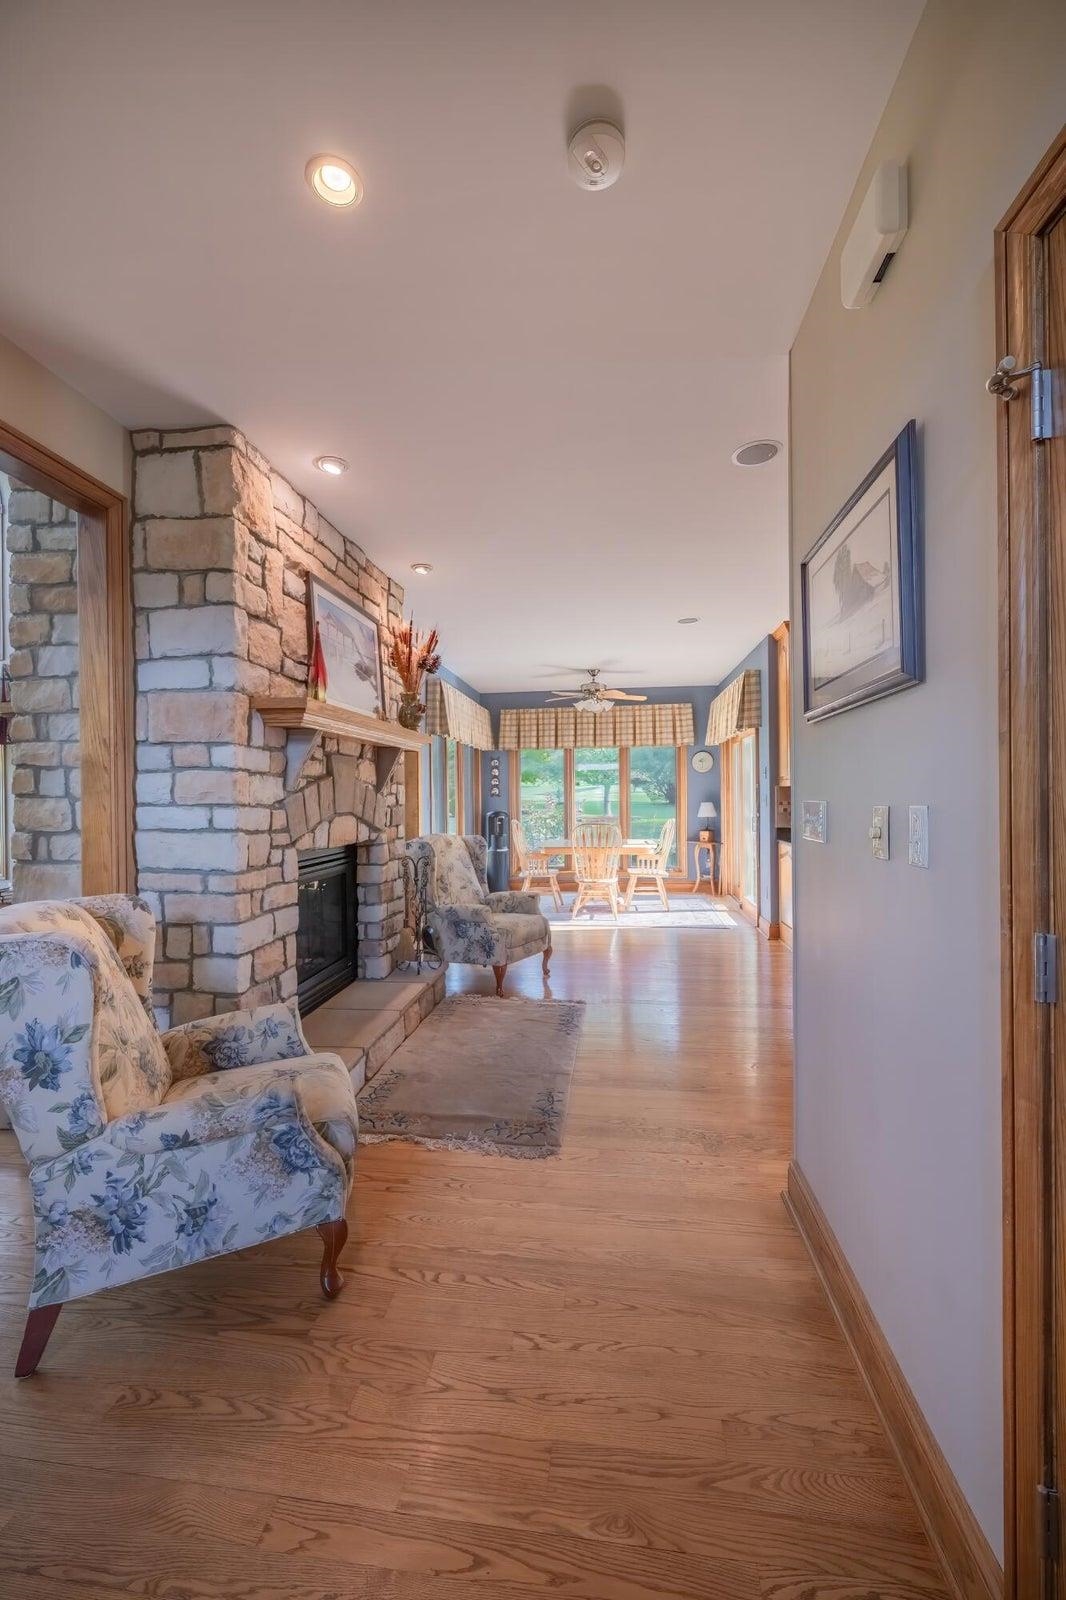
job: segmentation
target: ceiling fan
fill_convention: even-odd
[[[640,694],[632,694],[620,689],[606,687],[598,681],[601,668],[585,668],[589,678],[575,691],[551,691],[550,699],[574,701],[574,709],[593,712],[605,710],[614,702],[645,702],[648,696]]]

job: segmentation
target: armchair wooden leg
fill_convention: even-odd
[[[42,1357],[62,1307],[62,1302],[34,1309],[29,1312],[22,1342],[15,1366],[15,1378],[24,1378],[34,1373]]]
[[[550,959],[553,952],[550,942],[544,949],[542,961],[542,968],[544,976],[548,976],[550,971]]]
[[[347,1240],[348,1228],[346,1220],[342,1218],[325,1222],[317,1225],[317,1230],[325,1243],[320,1271],[320,1280],[323,1293],[329,1299],[337,1298],[343,1286],[344,1279],[338,1268],[338,1260]]]
[[[503,983],[507,968],[507,963],[499,965],[493,965],[492,969],[495,977],[497,997],[502,997],[503,991]]]

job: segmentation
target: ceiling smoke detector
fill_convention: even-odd
[[[757,440],[745,444],[732,453],[731,459],[734,464],[747,467],[764,465],[774,459],[782,449],[779,442],[771,440]]]
[[[599,190],[612,186],[621,174],[625,157],[625,143],[623,134],[615,125],[600,120],[583,124],[572,136],[568,148],[568,170],[573,180],[579,187],[590,190]]]

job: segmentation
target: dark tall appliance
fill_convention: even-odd
[[[486,835],[488,843],[487,873],[490,891],[495,892],[506,891],[509,887],[510,870],[509,863],[509,814],[505,811],[491,811],[486,815]]]

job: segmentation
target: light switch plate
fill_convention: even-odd
[[[804,800],[802,804],[802,836],[805,841],[825,844],[827,840],[827,802]]]
[[[909,810],[909,831],[908,860],[910,865],[925,868],[929,867],[929,814],[927,805],[910,805]]]
[[[889,828],[889,805],[875,805],[872,811],[872,820],[869,832],[872,854],[876,859],[885,861],[889,859],[890,851]]]

